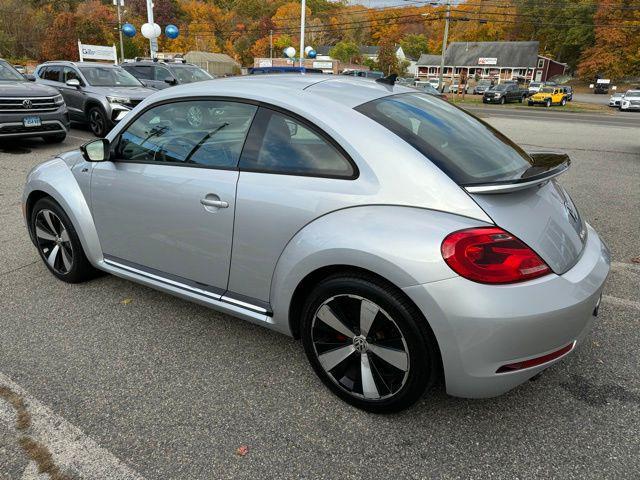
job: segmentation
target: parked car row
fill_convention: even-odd
[[[71,121],[86,124],[97,137],[103,137],[132,109],[144,99],[158,90],[175,85],[213,79],[214,77],[199,67],[189,64],[139,60],[121,65],[90,62],[50,61],[37,66],[33,75],[26,75],[4,60],[0,60],[0,138],[19,137],[42,137],[48,142],[61,142],[65,139]]]
[[[640,89],[634,89],[623,92],[617,92],[611,95],[609,102],[609,107],[616,107],[623,111],[634,111],[640,110]]]

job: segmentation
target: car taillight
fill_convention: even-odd
[[[441,250],[444,259],[449,266],[462,277],[481,283],[500,284],[519,282],[539,277],[552,272],[546,264],[534,251],[513,235],[497,227],[483,227],[463,230],[455,232],[447,236],[442,243]]]

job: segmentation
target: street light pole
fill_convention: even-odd
[[[299,52],[300,58],[300,67],[303,67],[304,58],[305,28],[306,3],[306,0],[301,0],[301,16],[300,39],[300,48]]]
[[[445,54],[448,40],[448,36],[450,17],[450,10],[451,4],[450,0],[447,0],[447,7],[444,33],[442,47],[441,59],[439,75],[439,88],[442,92],[444,85],[443,76],[445,64]]]
[[[274,30],[270,29],[270,58],[272,61],[273,57],[273,31]]]
[[[152,25],[154,24],[153,5],[153,0],[146,0],[147,11],[148,23]],[[156,57],[158,43],[156,38],[150,38],[150,56],[152,59]]]
[[[120,49],[121,57],[121,61],[124,62],[124,58],[123,35],[122,31],[121,10],[121,6],[124,6],[124,0],[114,0],[114,5],[115,3],[117,7],[118,27],[119,35]]]

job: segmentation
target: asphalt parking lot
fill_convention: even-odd
[[[574,165],[561,179],[584,217],[596,228],[612,250],[613,266],[595,329],[578,351],[546,371],[541,377],[495,399],[473,400],[450,398],[439,388],[405,413],[387,416],[368,414],[351,408],[329,393],[312,372],[297,341],[156,291],[108,275],[82,285],[67,285],[55,280],[43,266],[21,220],[20,199],[24,178],[31,167],[57,152],[74,148],[92,137],[86,130],[74,129],[63,145],[49,146],[39,141],[9,142],[0,148],[0,479],[43,479],[19,442],[24,433],[15,427],[19,410],[2,393],[3,386],[20,398],[31,419],[30,436],[51,453],[51,462],[71,479],[367,478],[637,478],[640,467],[640,133],[640,114],[627,114],[619,121],[566,114],[550,119],[549,112],[515,116],[506,110],[486,109],[479,114],[528,150],[551,149],[569,152]]]

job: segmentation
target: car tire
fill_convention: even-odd
[[[565,106],[567,102],[566,98],[563,98],[561,101],[561,106]]]
[[[61,143],[66,139],[66,133],[61,133],[63,134],[60,134],[48,136],[43,137],[44,142],[48,144],[52,144]]]
[[[545,100],[545,107],[547,107],[547,108],[551,106],[551,101],[552,100],[549,99]]]
[[[307,299],[302,311],[301,335],[306,355],[313,369],[327,387],[337,396],[353,406],[373,413],[387,413],[400,411],[415,403],[436,381],[440,367],[439,354],[434,337],[426,321],[416,307],[401,294],[382,282],[365,275],[334,275],[320,282]]]
[[[111,126],[106,114],[102,108],[97,106],[91,108],[88,113],[89,126],[92,132],[95,136],[99,138],[103,138],[109,131]]]
[[[45,265],[56,278],[68,283],[80,283],[96,277],[99,273],[90,263],[85,254],[75,229],[69,218],[59,204],[49,197],[44,197],[36,202],[32,210],[29,223],[31,236]]]
[[[503,105],[507,102],[506,101],[505,97],[503,97],[501,98],[499,103],[502,105]]]
[[[530,101],[528,102],[528,106],[533,106],[534,104],[534,102]]]

